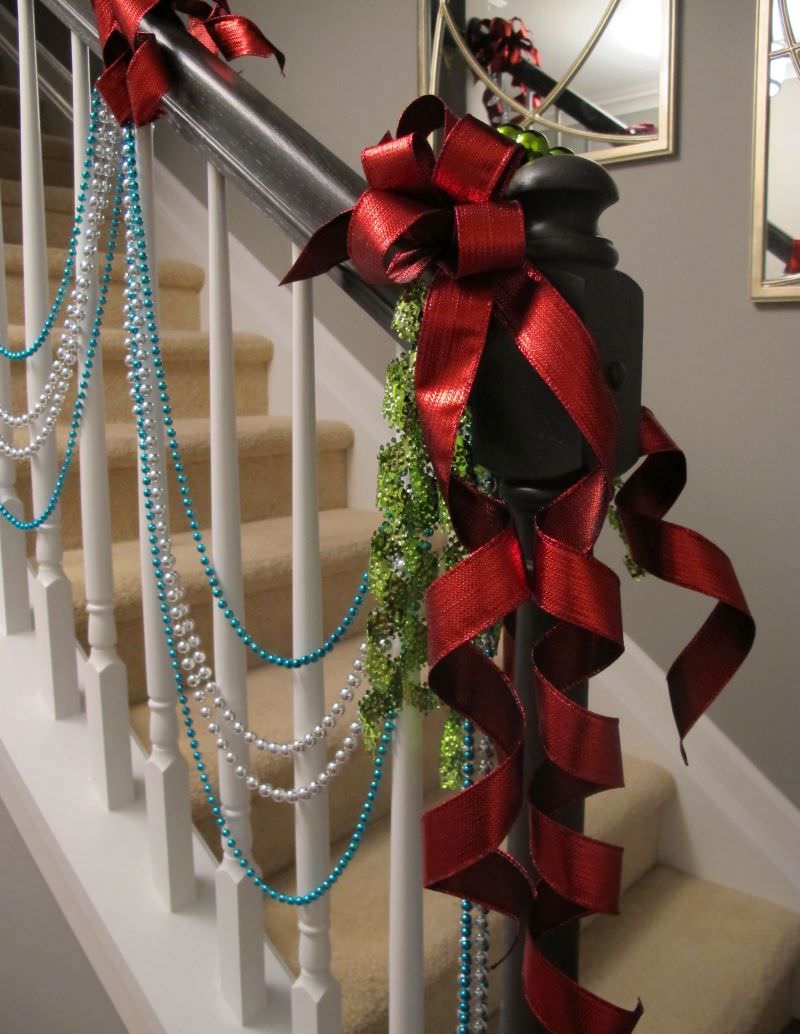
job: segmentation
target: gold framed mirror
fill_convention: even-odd
[[[551,147],[563,147],[605,164],[675,153],[675,29],[677,0],[546,0],[419,0],[419,82],[421,92],[439,92],[458,116],[468,112],[495,125],[510,124],[546,133]]]
[[[759,0],[756,53],[756,75],[753,160],[753,204],[751,270],[751,298],[758,302],[800,301],[800,191],[798,187],[798,166],[800,162],[800,138],[797,129],[800,118],[800,0]]]

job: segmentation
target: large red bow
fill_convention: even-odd
[[[230,13],[228,0],[215,0],[213,6],[201,0],[92,0],[95,12],[105,68],[97,82],[98,88],[121,125],[133,121],[138,127],[159,118],[161,101],[170,84],[169,73],[154,37],[140,31],[140,21],[157,7],[188,14],[188,31],[209,50],[229,60],[244,56],[276,57],[282,71],[286,60],[250,19]]]
[[[402,115],[396,140],[389,135],[361,155],[369,186],[354,207],[317,230],[284,282],[315,276],[348,257],[369,283],[409,283],[428,270],[432,275],[417,347],[415,393],[426,444],[467,557],[432,585],[427,596],[429,679],[436,694],[493,738],[500,762],[492,772],[424,816],[426,887],[473,900],[526,923],[523,987],[532,1012],[552,1034],[629,1034],[642,1009],[622,1010],[579,987],[546,959],[537,942],[555,926],[589,912],[616,912],[622,851],[569,830],[557,819],[563,808],[597,790],[623,785],[617,720],[590,713],[570,699],[569,690],[611,663],[622,650],[618,579],[591,554],[610,498],[617,416],[593,342],[575,312],[524,255],[524,225],[519,205],[504,199],[506,184],[523,159],[522,149],[469,116],[456,122],[438,98],[423,97]],[[518,540],[505,505],[451,474],[456,431],[470,395],[493,314],[508,329],[522,355],[561,401],[593,453],[591,469],[536,516],[534,580],[529,584]],[[705,570],[704,541],[681,528],[666,547],[687,552],[682,564],[674,555],[658,567],[660,521],[680,485],[654,454],[668,449],[654,434],[644,433],[643,452],[651,456],[619,502],[637,559],[663,576],[724,599],[712,616],[712,646],[707,667],[683,666],[682,674],[703,677],[680,724],[682,736],[747,654],[753,627],[730,565]],[[525,717],[510,679],[472,644],[475,637],[531,598],[555,620],[533,651],[540,731],[545,757],[529,790],[533,882],[524,867],[499,848],[520,810]],[[443,126],[446,138],[437,161],[425,137]],[[687,688],[680,677],[670,685],[678,698]]]
[[[514,99],[525,105],[531,95],[534,106],[538,106],[542,98],[518,77],[519,66],[527,62],[539,67],[540,55],[532,40],[529,30],[521,18],[507,20],[500,17],[490,19],[471,18],[467,26],[466,41],[474,57],[487,73],[497,75],[508,73],[514,86],[520,91]],[[483,96],[483,102],[492,122],[498,123],[504,119],[503,105],[491,90],[485,89]],[[519,121],[518,115],[511,121]]]

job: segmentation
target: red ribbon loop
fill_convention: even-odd
[[[132,121],[139,127],[161,116],[161,102],[170,85],[169,73],[155,39],[139,30],[142,19],[156,8],[188,14],[188,32],[210,51],[228,60],[244,56],[276,57],[282,72],[286,60],[249,18],[231,14],[227,0],[218,0],[212,6],[199,0],[92,0],[98,27],[105,68],[97,82],[98,88],[121,125]]]
[[[521,149],[470,117],[456,121],[437,97],[416,100],[400,118],[397,139],[388,136],[361,154],[368,186],[354,207],[323,226],[309,242],[283,282],[315,276],[348,257],[369,283],[409,283],[427,270],[432,274],[417,345],[415,394],[423,435],[457,532],[469,555],[431,585],[427,595],[429,681],[436,694],[493,739],[499,757],[496,769],[425,815],[425,886],[474,901],[526,923],[523,986],[531,1011],[551,1034],[630,1034],[642,1013],[641,1004],[629,1011],[598,999],[556,969],[541,952],[538,939],[558,925],[592,911],[617,911],[622,851],[572,831],[558,817],[563,808],[595,792],[623,784],[618,720],[589,712],[570,698],[571,689],[614,661],[623,649],[618,578],[591,554],[610,501],[618,417],[592,340],[573,309],[524,257],[524,227],[520,205],[503,197],[507,183],[522,159]],[[493,314],[505,326],[523,356],[559,399],[595,456],[587,471],[539,513],[534,523],[535,557],[530,581],[509,513],[503,503],[451,474],[456,434],[473,386]],[[668,530],[660,519],[683,485],[673,446],[651,419],[643,420],[643,451],[650,457],[625,488],[619,503],[635,555],[645,555],[660,575],[718,597],[721,603],[669,675],[681,733],[710,702],[727,674],[740,663],[748,649],[746,608],[725,555],[686,529]],[[544,760],[529,787],[531,872],[500,849],[521,806],[525,715],[510,679],[472,644],[475,637],[532,598],[554,621],[534,648],[532,659]],[[424,137],[442,127],[446,137],[437,161]],[[708,641],[722,632],[731,633],[723,647]],[[677,534],[683,561],[670,553]],[[697,574],[696,559],[716,569]]]

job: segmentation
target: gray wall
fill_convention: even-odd
[[[4,804],[0,800],[0,851],[3,891],[0,895],[0,928],[3,932],[4,949],[0,954],[0,1031],[4,1034],[125,1034],[125,1028],[22,839]]]
[[[792,445],[800,370],[797,306],[757,307],[748,300],[750,172],[755,3],[738,0],[722,7],[707,0],[684,0],[679,45],[679,156],[613,168],[623,199],[603,225],[620,249],[623,267],[642,283],[646,297],[646,400],[689,456],[690,480],[673,516],[702,530],[732,554],[759,626],[757,645],[747,664],[712,709],[713,719],[786,794],[800,804],[800,773],[796,764],[800,701],[796,687],[798,651],[788,623],[798,580],[798,551],[794,543],[799,498],[797,467]],[[356,166],[360,149],[391,127],[415,90],[415,3],[345,1],[336,5],[285,0],[238,0],[237,9],[252,16],[288,55],[287,76],[282,81],[272,63],[244,62],[245,74],[345,160]],[[648,578],[638,585],[623,581],[627,631],[665,668],[696,627],[709,605]],[[392,348],[387,340],[329,286],[321,290],[321,316],[335,334],[380,376]],[[266,224],[254,224],[243,203],[234,211],[234,231],[277,273],[288,267],[288,249]],[[618,543],[606,535],[599,552],[621,570]],[[162,133],[165,151],[176,146]]]

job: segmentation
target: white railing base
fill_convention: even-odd
[[[15,529],[4,519],[0,518],[0,634],[12,635],[32,629],[33,621],[28,591],[28,576],[27,559],[25,553],[25,536]],[[23,517],[21,501],[14,495],[0,496],[0,500],[16,517]]]
[[[189,800],[188,767],[182,756],[170,756],[153,750],[145,766],[145,784],[153,879],[158,892],[167,908],[172,912],[179,912],[195,900],[196,882],[192,874],[191,810],[183,804]]]
[[[74,612],[70,583],[60,570],[40,567],[38,573],[30,582],[30,587],[36,633],[39,645],[39,662],[42,675],[42,690],[46,705],[54,718],[63,720],[80,712],[81,704],[78,688],[75,652]]]
[[[192,834],[193,861],[199,891],[192,907],[177,916],[169,916],[154,889],[149,864],[148,826],[142,789],[146,760],[138,741],[130,739],[137,796],[133,804],[110,813],[100,806],[89,784],[89,730],[82,715],[59,723],[43,722],[39,696],[24,689],[39,680],[38,644],[32,631],[11,637],[0,637],[0,672],[16,674],[0,679],[0,703],[7,718],[0,729],[0,795],[127,1029],[146,1034],[290,1034],[291,973],[266,939],[265,979],[270,1003],[269,1016],[243,1029],[220,998],[214,884],[217,861],[198,833]],[[82,683],[85,660],[80,652],[79,678]]]
[[[341,992],[338,983],[332,977],[324,975],[316,977],[308,973],[302,973],[292,986],[291,996],[292,1026],[292,1034],[338,1034],[341,1030]]]
[[[248,1025],[266,1017],[268,1001],[264,976],[264,939],[261,896],[251,880],[233,860],[226,857],[216,871],[215,880],[221,994],[239,1024]]]
[[[93,658],[85,669],[85,704],[90,737],[92,782],[104,806],[111,810],[130,804],[134,797],[129,737],[128,691],[126,667],[116,654],[104,664]]]

